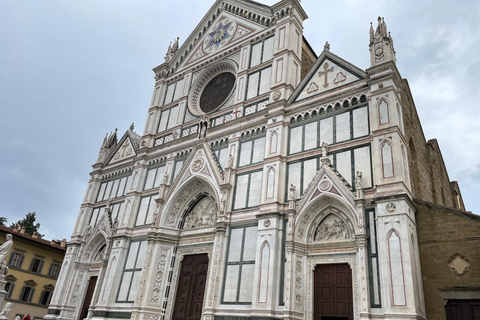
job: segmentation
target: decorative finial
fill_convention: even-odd
[[[326,51],[330,51],[330,46],[328,42],[329,41],[326,41],[324,46],[324,50]]]
[[[131,130],[129,131],[133,131],[134,129],[134,124],[132,121],[132,123],[129,129]]]
[[[374,37],[374,31],[372,22],[370,22],[370,27],[369,31],[370,39],[371,41]]]

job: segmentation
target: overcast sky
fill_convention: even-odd
[[[96,162],[100,146],[106,133],[118,128],[120,137],[134,121],[137,132],[142,133],[154,83],[152,68],[162,63],[169,43],[178,36],[182,44],[215,1],[211,0],[142,1],[118,0],[47,1],[43,0],[1,0],[0,5],[0,186],[0,216],[5,216],[9,223],[19,220],[28,212],[35,212],[46,239],[70,238],[87,184],[92,164]],[[332,52],[363,69],[370,66],[368,46],[370,21],[375,23],[378,16],[383,16],[394,40],[398,68],[402,76],[408,79],[427,140],[437,137],[451,179],[458,181],[468,210],[480,214],[480,105],[478,95],[480,87],[480,1],[420,1],[302,0],[302,4],[309,17],[304,26],[304,35],[318,55],[322,52],[325,41],[329,41]],[[265,4],[272,5],[278,1],[264,0]]]

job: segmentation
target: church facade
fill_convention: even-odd
[[[396,68],[393,41],[383,19],[379,18],[376,27],[370,26],[370,68],[362,70],[331,52],[328,42],[318,57],[303,36],[303,22],[307,17],[298,0],[282,0],[271,7],[247,0],[217,0],[182,46],[177,38],[169,47],[164,63],[155,68],[155,86],[143,133],[138,135],[132,127],[119,139],[116,132],[105,138],[91,176],[46,318],[54,320],[101,319],[161,320],[166,319],[423,319],[427,318],[416,217],[416,199],[464,211],[458,185],[449,181],[436,141],[425,141],[408,85]],[[439,158],[433,168],[426,159]]]

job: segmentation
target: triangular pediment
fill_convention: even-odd
[[[192,32],[178,48],[178,42],[169,45],[165,58],[165,64],[161,65],[167,75],[173,70],[177,72],[182,69],[191,67],[192,63],[196,63],[208,58],[218,52],[230,49],[250,36],[261,31],[269,28],[273,24],[275,19],[272,7],[251,1],[232,0],[228,3],[217,0]]]
[[[131,158],[137,155],[137,151],[139,148],[139,142],[141,138],[136,133],[129,129],[120,140],[117,144],[114,150],[111,154],[108,160],[107,164],[113,164],[121,161],[125,159]]]
[[[339,200],[348,206],[353,209],[354,207],[355,196],[350,187],[346,181],[339,172],[337,172],[327,159],[322,159],[322,166],[310,183],[302,198],[298,204],[297,208],[297,212],[299,212],[305,207],[323,195],[326,195]]]
[[[366,75],[364,71],[335,55],[328,50],[324,50],[306,76],[298,86],[296,91],[292,96],[291,103],[309,98],[356,82],[365,79]]]
[[[219,190],[219,185],[223,183],[223,174],[220,169],[219,165],[207,144],[203,143],[195,146],[186,160],[168,192],[167,197],[175,192],[195,176],[202,178],[204,180],[208,180],[213,185],[215,189]]]
[[[204,143],[196,146],[190,153],[179,173],[168,190],[164,198],[165,204],[163,210],[168,213],[163,215],[160,224],[170,227],[178,226],[179,219],[182,219],[182,213],[188,204],[195,200],[199,196],[203,196],[208,193],[216,204],[220,203],[221,194],[220,187],[223,183],[223,175],[215,158],[207,144]]]
[[[186,66],[205,57],[209,56],[229,47],[234,44],[244,39],[248,35],[253,33],[259,30],[258,26],[243,22],[239,19],[228,14],[222,14],[219,18],[206,32],[202,37],[198,44],[191,54],[187,59]]]

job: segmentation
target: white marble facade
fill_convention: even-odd
[[[364,71],[333,54],[327,44],[309,72],[301,80],[302,48],[302,26],[306,16],[298,0],[285,0],[269,8],[250,1],[217,1],[190,36],[180,45],[177,40],[169,47],[164,63],[155,68],[155,86],[142,137],[130,128],[118,142],[114,136],[106,139],[91,177],[46,319],[121,319],[158,320],[175,318],[178,289],[183,280],[182,263],[188,255],[208,255],[208,267],[200,313],[202,319],[253,318],[312,319],[319,308],[315,289],[318,266],[336,265],[349,266],[350,319],[424,319],[425,315],[414,213],[411,196],[400,99],[398,95],[394,51],[381,20],[376,31],[370,31],[372,66]],[[231,89],[211,108],[203,98],[216,76],[226,83],[234,78]],[[93,291],[87,313],[82,314],[89,285]]]

